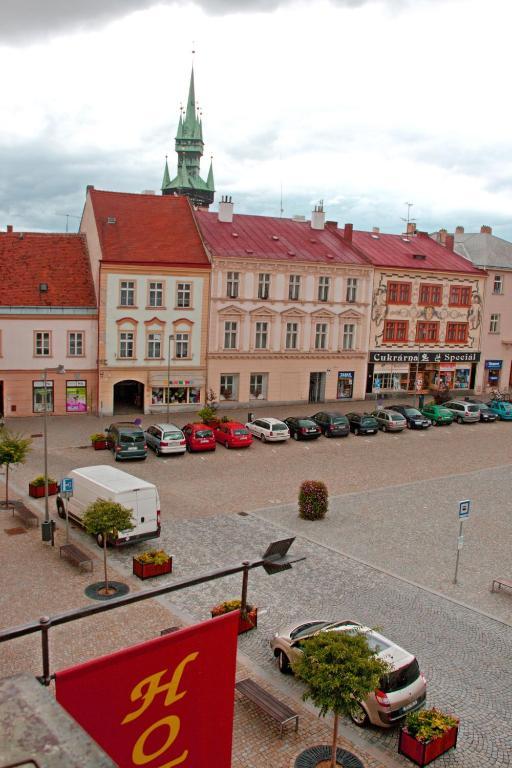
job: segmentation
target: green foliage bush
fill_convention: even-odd
[[[323,519],[328,511],[328,491],[324,482],[309,480],[301,484],[299,495],[299,516],[304,519],[311,520]]]
[[[458,719],[450,715],[446,714],[435,708],[423,709],[416,712],[409,713],[406,717],[406,723],[407,732],[419,741],[424,743],[440,737],[448,730],[458,724]]]
[[[41,487],[45,485],[45,479],[44,475],[37,475],[30,483],[31,485],[35,487]],[[49,476],[48,479],[48,484],[50,485],[58,483],[55,479]]]

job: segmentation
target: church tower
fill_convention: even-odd
[[[204,148],[201,119],[196,110],[194,78],[194,71],[192,67],[186,111],[184,118],[181,112],[174,146],[178,156],[177,176],[170,180],[167,158],[165,164],[162,191],[163,195],[174,194],[187,195],[195,206],[208,207],[214,200],[214,190],[213,168],[211,162],[207,180],[203,180],[200,175],[200,163]]]

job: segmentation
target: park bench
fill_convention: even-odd
[[[12,506],[13,514],[20,518],[24,524],[28,527],[33,524],[36,526],[38,525],[39,519],[23,502],[14,502]]]
[[[72,544],[65,544],[60,546],[60,557],[63,556],[81,568],[89,562],[91,571],[93,570],[93,562],[91,557],[90,557],[76,546]]]
[[[298,723],[299,715],[287,705],[276,698],[252,679],[247,678],[235,683],[236,690],[245,696],[269,716],[280,724],[280,737],[282,738],[284,724],[295,720],[295,731],[298,731]]]
[[[497,578],[493,580],[492,585],[491,592],[500,591],[502,587],[512,590],[512,581],[507,579],[501,578]],[[497,584],[497,589],[495,588]]]

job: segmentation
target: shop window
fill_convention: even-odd
[[[373,391],[378,391],[382,390],[391,391],[407,391],[408,385],[408,373],[392,372],[380,372],[374,373],[373,380]]]
[[[176,306],[181,309],[186,308],[186,309],[191,308],[191,293],[192,287],[190,283],[183,283],[179,282],[181,283],[177,283],[176,292]]]
[[[440,285],[423,283],[420,285],[419,300],[419,305],[436,306],[442,306],[442,286]]]
[[[227,272],[227,296],[230,298],[237,298],[239,294],[239,272]]]
[[[44,402],[45,404],[45,388],[44,381],[33,381],[32,390],[33,412],[36,413],[42,413],[45,409]],[[47,380],[46,385],[46,408],[47,412],[54,412],[54,384],[53,380]]]
[[[500,314],[491,314],[490,319],[490,321],[489,332],[495,334],[500,332]]]
[[[66,412],[87,412],[87,382],[84,380],[71,380],[66,382]]]
[[[265,300],[269,298],[270,290],[270,274],[264,273],[260,273],[258,279],[258,299]]]
[[[467,342],[468,334],[468,323],[448,322],[446,328],[446,336],[445,340],[449,343],[461,343],[463,344]]]
[[[408,340],[408,321],[394,320],[386,320],[384,325],[383,338],[383,343],[403,342]]]
[[[337,390],[337,399],[350,399],[353,397],[354,375],[354,371],[338,371]]]
[[[493,293],[496,294],[503,294],[503,287],[504,283],[503,279],[503,275],[496,274],[494,275],[493,286]]]
[[[329,298],[330,278],[327,276],[320,276],[318,284],[318,301],[327,302]]]
[[[163,307],[163,282],[149,282],[148,301],[148,307]]]
[[[346,302],[357,302],[357,292],[358,282],[357,278],[347,278]]]
[[[452,285],[450,288],[449,301],[449,306],[460,306],[467,307],[471,306],[471,286]]]
[[[439,337],[439,322],[418,322],[416,326],[416,342],[421,343],[434,343],[438,341]]]
[[[289,275],[289,300],[295,301],[299,300],[300,296],[300,291],[301,279],[300,275]]]
[[[388,304],[411,304],[411,294],[412,284],[407,282],[401,282],[389,281],[387,284],[387,288],[386,295]]]
[[[320,350],[325,350],[327,347],[327,323],[317,323],[315,331],[315,349]]]
[[[268,377],[267,373],[250,374],[250,394],[249,392],[250,399],[263,400],[267,400]]]
[[[469,389],[470,383],[470,375],[471,371],[470,368],[461,368],[455,370],[454,387],[456,389]]]
[[[224,324],[224,349],[237,349],[237,321],[226,321]]]
[[[185,386],[172,386],[168,388],[162,387],[152,387],[151,401],[153,405],[166,405],[167,403],[176,405],[189,403],[196,404],[200,402],[200,388]]]
[[[35,356],[40,357],[47,357],[51,355],[51,332],[47,331],[41,332],[34,332],[34,352]]]
[[[298,323],[294,322],[288,322],[286,325],[286,334],[285,345],[286,349],[291,350],[297,349],[298,343]]]
[[[343,329],[343,350],[353,350],[355,346],[355,324],[344,324]]]
[[[264,321],[259,321],[261,322],[256,322],[255,329],[255,349],[266,349],[268,344],[268,323]]]
[[[131,281],[120,281],[120,306],[135,306],[135,282]]]
[[[239,378],[238,374],[221,374],[220,379],[220,386],[219,390],[220,394],[220,400],[238,400],[238,386]]]

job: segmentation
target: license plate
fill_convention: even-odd
[[[244,441],[242,440],[247,440],[247,436],[242,436],[241,435],[240,440]]]
[[[375,432],[375,430],[367,430],[367,434],[374,434]]]
[[[129,451],[133,451],[137,450],[136,446],[129,446],[128,449]]]
[[[414,708],[417,704],[417,700],[415,700],[401,708],[404,713]]]
[[[201,438],[200,443],[208,443],[208,439],[202,439]]]

